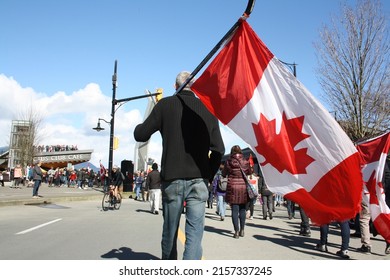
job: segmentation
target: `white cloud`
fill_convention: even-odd
[[[100,125],[106,129],[98,133],[91,128],[96,127],[98,118],[110,121],[111,97],[103,95],[99,85],[91,83],[80,89],[69,94],[60,90],[52,95],[36,92],[31,88],[24,88],[11,77],[0,74],[0,101],[0,108],[2,115],[0,122],[0,129],[3,133],[0,139],[0,146],[8,146],[11,123],[18,115],[17,113],[30,108],[37,109],[42,115],[43,119],[40,136],[40,145],[77,145],[79,149],[93,149],[91,163],[98,167],[100,159],[106,167],[108,163],[109,140],[110,126],[102,120]],[[133,132],[136,125],[143,121],[143,110],[135,109],[128,111],[122,108],[116,111],[115,120],[115,136],[119,138],[119,148],[115,150],[113,163],[120,165],[121,160],[134,160],[135,141],[133,136]],[[237,144],[244,148],[249,146],[227,127],[221,125],[221,131],[227,154],[232,146]],[[159,133],[155,133],[151,138],[149,146],[149,157],[154,159],[159,165],[161,160],[161,137]]]
[[[100,125],[106,129],[101,132],[97,132],[91,129],[96,126],[98,118],[102,118],[110,121],[111,98],[102,94],[99,85],[91,83],[80,89],[69,94],[63,91],[59,91],[51,95],[42,93],[37,93],[31,88],[24,88],[16,81],[11,77],[0,74],[0,97],[3,102],[0,102],[0,109],[2,113],[2,117],[0,121],[0,131],[4,132],[0,138],[0,146],[7,146],[9,142],[10,129],[12,120],[16,119],[20,114],[31,108],[38,111],[42,115],[43,121],[40,127],[39,145],[77,145],[79,149],[94,149],[91,160],[92,164],[98,166],[100,159],[104,165],[108,165],[109,137],[109,133],[110,129],[109,125],[102,121]],[[140,110],[133,110],[126,112],[122,109],[117,111],[115,119],[115,136],[119,138],[119,149],[114,151],[114,163],[119,164],[123,159],[134,160],[134,153],[135,141],[133,135],[133,131],[136,125],[143,120]]]

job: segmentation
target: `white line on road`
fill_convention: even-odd
[[[48,225],[59,221],[63,219],[60,218],[55,220],[36,226],[26,230],[16,233],[16,235],[24,234],[40,228]]]

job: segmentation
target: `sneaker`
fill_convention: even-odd
[[[311,232],[310,229],[301,229],[300,234],[300,235],[310,237],[311,236]]]
[[[390,254],[390,243],[387,243],[385,251],[385,254]]]
[[[362,245],[361,247],[356,250],[363,253],[365,253],[370,254],[371,252],[371,248],[370,246]]]
[[[325,245],[317,244],[315,247],[316,250],[323,252],[328,252],[327,245]]]
[[[350,257],[348,254],[348,250],[340,250],[336,252],[336,255],[340,256],[340,257],[345,259],[349,259]]]

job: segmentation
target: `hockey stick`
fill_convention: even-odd
[[[248,3],[244,13],[243,14],[240,18],[223,37],[210,52],[197,67],[193,71],[184,83],[178,88],[174,94],[175,95],[182,91],[181,90],[187,86],[187,85],[207,63],[221,47],[231,36],[235,32],[242,22],[242,21],[247,19],[250,15],[253,9],[255,4],[255,0],[248,0]]]

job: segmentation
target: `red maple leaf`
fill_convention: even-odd
[[[304,116],[288,119],[283,111],[281,129],[278,135],[276,132],[276,121],[275,120],[268,121],[262,113],[260,116],[260,120],[258,124],[252,124],[258,144],[255,148],[259,154],[263,155],[266,159],[260,164],[263,166],[269,163],[281,173],[286,170],[292,174],[306,174],[306,167],[315,160],[307,154],[307,147],[295,151],[295,147],[299,142],[311,136],[302,132]]]
[[[371,175],[368,181],[366,182],[365,182],[368,192],[369,190],[370,196],[370,204],[372,204],[379,205],[378,198],[376,194],[376,188],[377,182],[375,176],[376,171],[374,170]],[[380,185],[379,187],[382,187],[380,182],[379,181]]]

